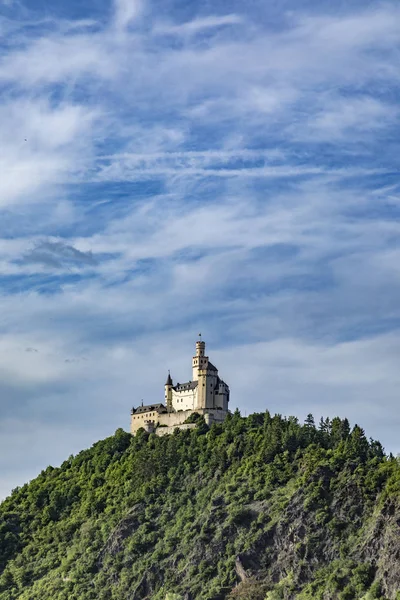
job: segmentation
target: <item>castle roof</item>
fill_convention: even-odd
[[[173,389],[176,391],[181,391],[195,389],[198,385],[198,381],[188,381],[190,382],[182,383],[178,383]]]
[[[209,360],[208,363],[207,370],[218,371],[218,370]]]
[[[169,372],[168,375],[167,380],[165,385],[172,385],[173,381],[172,383],[172,379]]]
[[[167,412],[167,410],[163,404],[159,403],[160,404],[146,405],[140,406],[137,408],[132,407],[131,414],[137,414],[149,412],[154,412],[163,413]]]

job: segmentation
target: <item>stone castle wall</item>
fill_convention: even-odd
[[[158,420],[159,424],[170,426],[174,426],[178,425],[183,424],[190,415],[194,413],[197,413],[204,416],[207,424],[211,424],[213,422],[220,422],[224,420],[227,414],[225,411],[216,409],[198,409],[194,410],[179,411],[171,413],[160,414]]]
[[[196,427],[196,423],[191,423],[189,424],[182,424],[178,426],[159,427],[155,430],[155,434],[160,437],[166,435],[173,434],[176,429],[183,430],[188,429],[192,429]]]
[[[153,423],[155,428],[158,425],[165,425],[161,429],[174,428],[183,424],[189,416],[195,412],[204,416],[206,423],[209,425],[214,422],[222,422],[225,418],[227,414],[227,411],[215,409],[197,409],[195,410],[189,410],[158,414],[157,412],[148,412],[137,415],[135,414],[131,416],[131,426],[130,430],[132,434],[136,433],[141,428],[145,428],[145,423]]]
[[[146,422],[153,422],[155,425],[159,420],[159,415],[157,411],[150,411],[131,415],[130,431],[133,435],[139,428],[143,428]]]

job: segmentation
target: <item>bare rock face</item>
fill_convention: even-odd
[[[123,546],[123,541],[132,534],[138,525],[138,521],[137,516],[143,508],[141,505],[136,505],[131,508],[126,516],[122,519],[111,533],[106,543],[100,552],[97,564],[100,569],[102,567],[104,557],[108,555],[115,556],[120,552]]]
[[[379,582],[382,597],[394,600],[400,588],[400,504],[389,500],[380,508],[368,501],[357,484],[350,481],[335,489],[331,484],[334,474],[323,468],[316,476],[319,481],[320,496],[315,504],[310,504],[309,497],[301,488],[294,492],[280,516],[260,538],[253,548],[236,559],[235,567],[239,582],[248,582],[252,579],[266,583],[269,588],[290,577],[292,589],[282,589],[279,597],[289,600],[294,600],[305,585],[313,580],[318,570],[333,564],[344,557],[355,564],[370,565],[371,580]],[[269,511],[268,502],[259,507],[260,513]],[[336,600],[337,595],[324,594],[325,600]],[[231,597],[240,597],[237,589]]]
[[[237,575],[241,582],[242,582],[246,581],[248,577],[245,570],[241,559],[238,555],[235,560],[235,570]]]
[[[399,589],[400,581],[400,505],[398,500],[389,499],[385,502],[382,508],[377,510],[367,531],[361,546],[359,555],[362,560],[372,563],[376,568],[376,577],[381,583],[382,591],[386,598],[395,598]]]

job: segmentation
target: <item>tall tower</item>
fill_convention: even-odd
[[[208,363],[208,358],[205,354],[205,342],[201,340],[201,334],[199,334],[200,339],[196,343],[196,353],[192,360],[192,368],[193,372],[192,381],[198,381],[199,371],[202,370],[207,369]]]
[[[207,379],[207,372],[209,359],[205,354],[205,342],[201,340],[201,334],[199,334],[199,339],[196,343],[196,353],[192,360],[193,376],[193,381],[198,381],[197,392],[197,408],[206,408]]]
[[[173,384],[172,379],[169,371],[168,374],[167,380],[165,386],[165,403],[168,411],[169,413],[172,409],[172,390]]]

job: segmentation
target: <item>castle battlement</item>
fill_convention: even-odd
[[[131,410],[131,433],[135,434],[138,429],[143,428],[149,432],[154,431],[160,435],[168,432],[161,429],[178,427],[182,426],[191,414],[196,413],[203,415],[208,424],[223,421],[228,413],[229,393],[229,387],[219,376],[217,368],[211,363],[205,353],[205,342],[200,340],[196,342],[196,353],[192,360],[192,380],[185,383],[174,384],[169,372],[164,388],[164,403],[159,403],[140,406]]]

